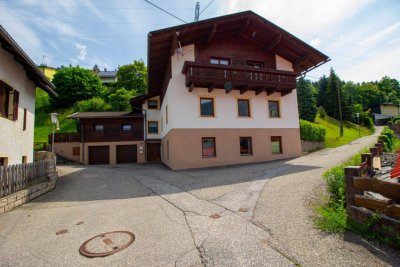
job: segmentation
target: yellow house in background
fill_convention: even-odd
[[[57,68],[49,67],[45,65],[42,65],[38,66],[38,67],[51,82],[55,74],[58,70]]]

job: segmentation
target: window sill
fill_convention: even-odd
[[[202,158],[216,158],[216,156],[202,156]]]
[[[253,156],[253,154],[241,154],[241,156],[249,157],[247,156]]]

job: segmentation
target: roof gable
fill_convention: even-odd
[[[149,96],[157,95],[163,86],[171,55],[174,53],[178,40],[182,46],[200,43],[207,44],[217,37],[219,39],[225,36],[234,36],[245,39],[258,46],[262,51],[274,53],[291,62],[294,66],[295,71],[301,73],[309,70],[329,60],[328,56],[319,51],[267,20],[251,11],[238,13],[214,18],[150,32],[148,36],[148,58]]]
[[[57,93],[54,92],[55,87],[46,77],[35,64],[20,47],[11,36],[7,33],[5,29],[0,25],[0,43],[2,48],[13,56],[14,60],[23,66],[27,76],[34,84],[47,92],[57,96]]]

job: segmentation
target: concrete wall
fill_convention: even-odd
[[[80,162],[80,155],[73,155],[73,148],[75,147],[79,147],[80,149],[80,153],[81,155],[82,148],[81,143],[77,142],[68,142],[64,143],[55,143],[54,148],[54,152],[59,155],[63,156],[65,158],[73,161]]]
[[[288,128],[284,129],[173,129],[162,139],[163,155],[163,162],[172,169],[176,170],[180,169],[197,168],[213,166],[227,165],[257,162],[261,162],[301,156],[302,154],[300,142],[295,141],[300,139],[300,133],[298,128]],[[215,137],[216,157],[202,157],[202,137]],[[240,155],[240,137],[252,137],[252,155]],[[282,136],[282,154],[272,154],[271,149],[271,136]]]
[[[1,117],[0,118],[0,157],[4,157],[8,158],[8,164],[18,164],[22,163],[22,156],[27,156],[27,162],[32,162],[33,160],[34,119],[35,101],[35,85],[27,77],[22,65],[15,61],[12,56],[2,48],[0,46],[0,79],[15,89],[20,92],[19,99],[18,121],[14,121]],[[27,109],[27,126],[26,131],[23,131],[24,108]]]
[[[84,150],[83,154],[81,148],[81,153],[80,162],[84,164],[89,164],[89,146],[106,146],[106,145],[110,147],[110,164],[116,164],[116,146],[119,145],[137,145],[137,163],[144,163],[145,161],[144,141],[126,141],[122,142],[100,142],[84,143]]]

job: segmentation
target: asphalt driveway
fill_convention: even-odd
[[[323,150],[297,159],[239,166],[174,172],[160,164],[101,166],[59,166],[60,178],[56,189],[44,196],[13,211],[0,216],[0,266],[243,266],[400,266],[400,254],[387,248],[383,249],[351,234],[341,235],[326,235],[314,228],[309,200],[324,186],[320,175],[326,168],[334,165],[350,156],[353,152],[375,141],[377,137],[367,137],[340,148]],[[83,242],[97,234],[117,230],[132,231],[136,237],[135,242],[125,250],[104,258],[85,258],[79,254],[78,249]],[[63,234],[55,234],[64,229]]]

